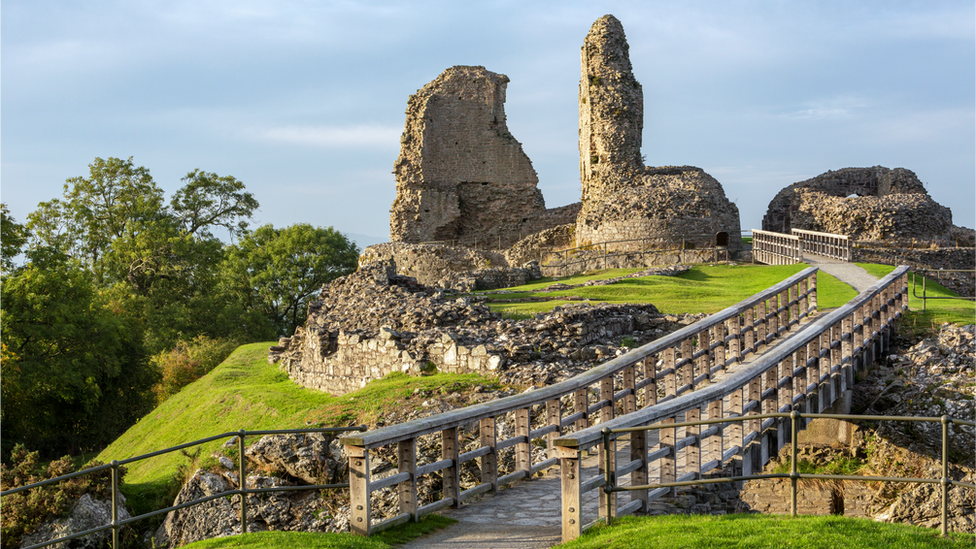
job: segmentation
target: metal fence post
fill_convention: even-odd
[[[119,545],[118,534],[119,529],[118,524],[118,503],[117,499],[119,479],[119,463],[116,459],[111,462],[112,467],[111,472],[111,503],[112,545],[113,549],[118,549]]]
[[[800,415],[796,410],[792,410],[790,414],[791,422],[791,470],[790,474],[791,484],[791,517],[797,517],[797,483],[799,474],[797,468],[797,448],[798,444],[797,437],[798,427],[799,429],[798,420]]]
[[[941,458],[942,472],[941,484],[942,488],[941,513],[941,535],[944,539],[948,534],[948,490],[950,482],[948,476],[948,429],[949,419],[947,415],[941,415],[942,433],[942,454]]]
[[[240,511],[241,533],[244,534],[247,532],[247,509],[246,495],[247,491],[246,484],[245,453],[245,444],[244,439],[246,431],[242,429],[238,432],[239,468],[239,475],[240,503],[241,501]]]

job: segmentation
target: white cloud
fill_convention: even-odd
[[[867,105],[867,101],[857,96],[849,95],[809,102],[796,109],[784,114],[784,118],[797,119],[835,119],[850,118],[862,112]]]
[[[373,148],[387,148],[398,145],[402,129],[398,127],[375,125],[357,125],[353,126],[286,126],[268,129],[256,133],[260,138],[271,141],[323,148],[347,147],[356,148],[366,147]]]

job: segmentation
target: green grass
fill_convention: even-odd
[[[780,266],[739,265],[735,266],[696,266],[685,273],[674,277],[654,276],[626,279],[608,285],[583,287],[551,292],[538,292],[553,283],[551,279],[513,288],[516,294],[484,294],[491,309],[509,315],[528,315],[551,310],[554,306],[566,304],[569,300],[519,303],[494,303],[496,301],[537,296],[576,296],[596,302],[623,303],[652,303],[663,313],[675,314],[686,313],[714,313],[743,300],[806,268],[803,264]],[[826,273],[822,272],[818,274],[818,305],[821,309],[836,308],[857,295],[852,288]],[[605,271],[558,281],[569,284],[579,284],[587,280],[604,279],[636,272],[636,269]]]
[[[437,515],[429,515],[417,523],[410,523],[387,530],[368,538],[342,533],[269,532],[254,533],[218,538],[193,543],[183,546],[187,549],[214,549],[235,548],[258,549],[289,549],[297,547],[313,549],[388,549],[405,543],[431,532],[445,527],[458,521]]]
[[[302,388],[288,378],[278,367],[267,363],[268,342],[241,346],[224,362],[208,374],[189,385],[148,414],[99,454],[98,459],[107,462],[144,454],[229,431],[300,428],[311,422],[313,426],[346,426],[373,422],[392,401],[406,406],[415,389],[426,391],[464,392],[475,385],[493,386],[496,382],[477,375],[438,374],[419,378],[397,373],[371,383],[361,390],[337,397],[315,390]],[[181,465],[195,467],[189,458],[177,451],[129,464],[123,489],[135,513],[144,513],[170,504],[177,487],[175,477]],[[224,439],[198,446],[201,456],[208,456],[220,447]]]
[[[679,515],[644,517],[626,517],[615,521],[613,527],[599,526],[589,531],[576,540],[555,547],[566,549],[683,548],[704,548],[742,549],[746,548],[839,549],[945,548],[950,549],[972,549],[975,537],[971,534],[954,534],[948,539],[938,538],[938,530],[900,524],[879,523],[872,520],[838,516],[808,516],[798,517],[736,514],[720,516],[698,515]]]
[[[971,324],[976,322],[976,303],[970,300],[928,300],[925,305],[925,311],[922,311],[923,300],[913,296],[913,276],[910,272],[908,279],[909,311],[906,320],[901,325],[911,331],[921,334],[937,330],[938,326],[947,322],[955,324]],[[939,297],[958,296],[955,292],[947,289],[931,278],[926,277],[926,295]],[[881,278],[894,270],[895,266],[885,265],[856,263],[870,274]],[[921,296],[922,276],[915,276],[916,284],[915,291]]]

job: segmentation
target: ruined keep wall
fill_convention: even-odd
[[[580,134],[579,143],[583,206],[577,219],[576,242],[580,245],[610,241],[660,237],[680,239],[684,236],[728,233],[730,250],[741,249],[739,213],[737,207],[728,200],[720,183],[701,169],[689,166],[652,168],[643,166],[640,148],[643,123],[643,95],[641,86],[634,76],[629,58],[629,49],[621,22],[611,15],[606,15],[595,21],[584,40],[581,52],[581,77],[579,90]]]
[[[576,214],[572,208],[547,210],[531,162],[507,127],[504,107],[508,78],[480,67],[456,66],[448,69],[409,98],[404,132],[401,137],[401,152],[394,166],[397,183],[397,197],[391,209],[391,240],[405,242],[453,241],[457,244],[508,247],[524,236],[571,220]]]
[[[793,228],[842,234],[858,239],[882,240],[894,238],[936,239],[948,235],[952,228],[951,211],[933,200],[913,171],[902,168],[890,169],[876,165],[870,168],[848,168],[827,172],[816,177],[790,185],[779,192],[770,203],[763,219],[763,229],[787,233]]]

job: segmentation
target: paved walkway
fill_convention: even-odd
[[[852,286],[856,291],[861,292],[878,282],[878,278],[868,274],[866,270],[854,264],[806,253],[804,256],[804,262],[821,270]]]
[[[522,480],[500,490],[498,494],[484,496],[457,509],[448,509],[439,513],[459,521],[448,527],[404,545],[402,549],[540,549],[558,544],[561,540],[560,480],[557,468],[553,468],[548,475],[528,481]],[[807,254],[804,261],[817,267],[853,287],[860,292],[876,283],[878,279],[870,275],[862,268],[852,264]],[[588,500],[584,502],[584,514],[594,517],[598,504],[598,491],[592,491]],[[583,462],[587,478],[596,474],[598,457],[592,456]],[[629,452],[629,448],[622,445],[618,447],[618,459],[622,459],[622,452]],[[747,362],[754,360],[757,356],[751,356]],[[776,340],[771,347],[783,341]]]

